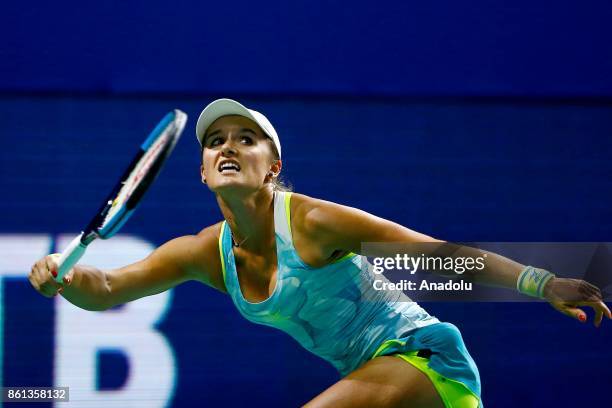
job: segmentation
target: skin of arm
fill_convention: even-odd
[[[369,256],[394,256],[395,252],[391,248],[389,253],[372,253],[362,254],[362,243],[369,242],[410,243],[439,243],[431,246],[431,255],[446,256],[478,257],[485,253],[487,254],[487,261],[483,270],[470,276],[466,276],[475,282],[488,285],[510,288],[516,288],[517,278],[525,266],[519,263],[499,255],[473,248],[449,243],[412,230],[391,221],[378,217],[357,209],[326,201],[300,196],[296,205],[296,216],[292,223],[303,234],[308,237],[319,246],[322,256],[329,256],[336,251],[351,252]]]
[[[507,288],[515,291],[518,278],[525,266],[508,258],[486,251],[445,242],[409,229],[398,224],[357,209],[300,195],[294,195],[296,203],[292,203],[292,225],[304,242],[295,241],[296,249],[303,251],[309,259],[322,260],[330,260],[336,252],[352,252],[368,256],[395,256],[393,249],[388,253],[362,253],[362,243],[371,242],[404,243],[422,243],[426,242],[439,243],[437,247],[433,246],[431,255],[442,256],[459,256],[476,258],[486,253],[487,259],[484,269],[473,273],[465,273],[464,277],[476,283]],[[595,312],[594,324],[598,328],[604,315],[612,320],[612,313],[603,302],[600,290],[586,281],[580,280],[554,277],[548,281],[544,289],[544,298],[558,311],[583,323],[588,319],[579,306],[591,306]],[[314,252],[309,247],[317,248]]]
[[[78,307],[88,310],[104,310],[143,297],[157,294],[188,280],[199,280],[225,293],[217,244],[220,223],[205,229],[197,235],[180,237],[167,242],[155,250],[145,259],[121,268],[109,270],[101,270],[91,266],[77,265],[69,282],[63,289],[61,293],[63,297]]]

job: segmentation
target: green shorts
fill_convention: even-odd
[[[393,356],[401,358],[425,374],[432,382],[444,403],[446,408],[482,408],[482,403],[480,399],[480,381],[477,367],[466,349],[458,329],[450,323],[439,323],[410,331],[400,338],[388,340],[381,344],[371,358],[382,356]]]
[[[474,394],[461,382],[445,377],[429,367],[427,358],[417,356],[418,351],[414,351],[401,354],[394,354],[393,356],[401,358],[415,367],[425,374],[432,382],[435,388],[443,401],[446,408],[478,408],[480,403],[478,397]]]

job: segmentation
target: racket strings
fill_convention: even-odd
[[[100,228],[106,227],[115,217],[125,211],[125,205],[133,194],[144,180],[149,176],[149,172],[155,163],[162,157],[164,152],[168,151],[167,146],[172,140],[171,134],[176,127],[171,125],[161,133],[158,138],[149,148],[136,164],[128,177],[124,182],[116,197],[112,202],[109,209],[106,213]]]

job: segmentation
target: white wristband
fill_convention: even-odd
[[[520,274],[517,281],[517,289],[519,292],[532,297],[543,298],[544,288],[547,282],[555,276],[554,274],[543,269],[536,268],[528,265]]]

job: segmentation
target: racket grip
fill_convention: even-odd
[[[87,245],[82,243],[81,240],[83,233],[80,233],[76,238],[72,240],[68,246],[62,253],[58,262],[58,270],[57,277],[54,278],[57,282],[61,283],[64,276],[81,258],[84,254],[87,247]]]

